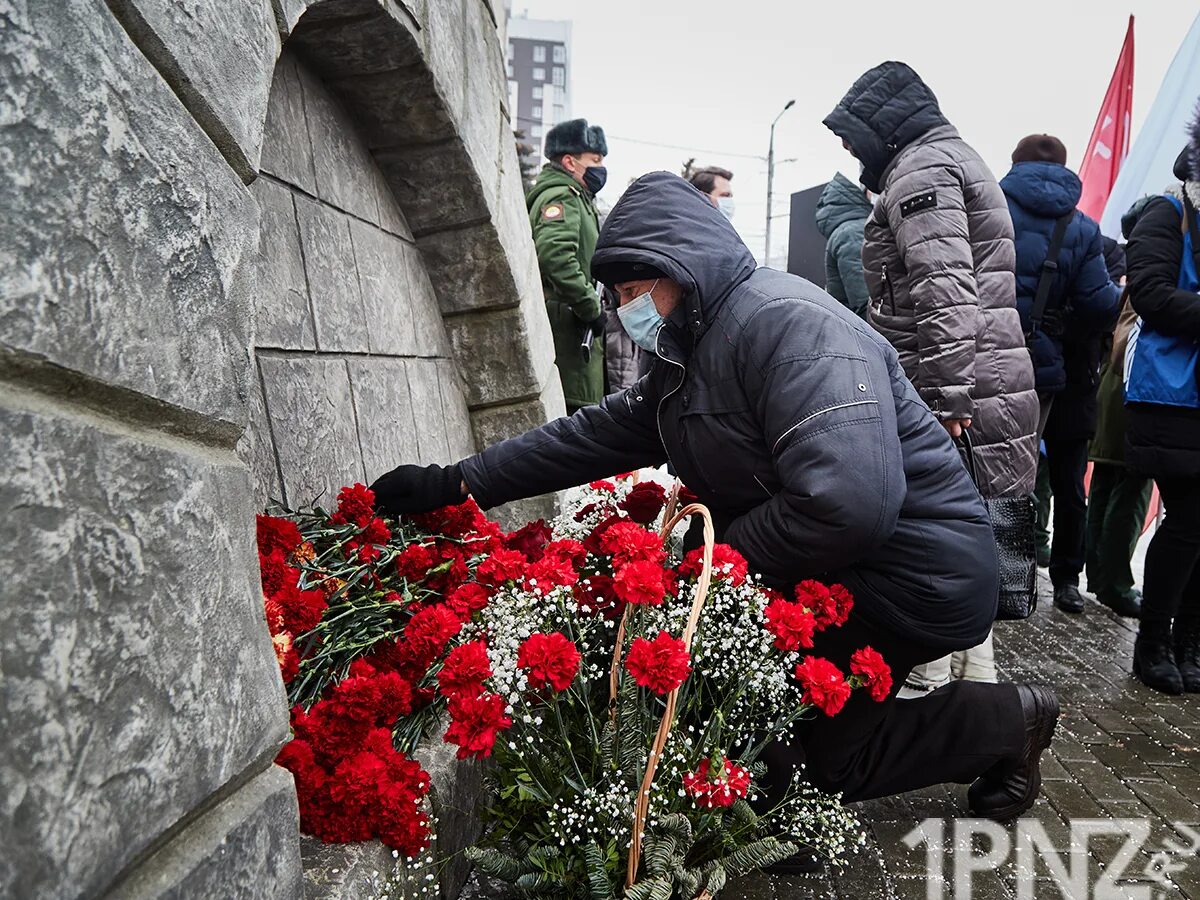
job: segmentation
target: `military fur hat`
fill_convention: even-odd
[[[586,119],[575,119],[559,123],[546,133],[544,154],[549,160],[557,160],[568,154],[575,155],[587,152],[593,152],[603,156],[607,155],[608,149],[603,129],[598,126],[589,126]]]

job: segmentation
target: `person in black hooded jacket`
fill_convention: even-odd
[[[1189,145],[1178,157],[1173,172],[1182,182],[1147,204],[1132,232],[1127,249],[1127,277],[1131,303],[1140,318],[1130,337],[1126,356],[1127,462],[1134,471],[1156,479],[1165,508],[1165,520],[1152,539],[1146,558],[1141,619],[1134,650],[1133,671],[1147,685],[1165,693],[1200,692],[1200,381],[1200,150],[1200,110],[1198,106]]]
[[[896,353],[873,329],[815,286],[797,277],[757,265],[731,225],[700,192],[677,176],[660,171],[637,179],[613,208],[602,230],[592,266],[593,276],[619,293],[621,323],[656,356],[651,370],[631,388],[448,467],[401,466],[373,484],[379,506],[391,513],[413,512],[461,501],[466,491],[484,508],[668,460],[714,516],[719,539],[735,547],[770,584],[781,586],[816,577],[845,584],[857,598],[847,626],[819,636],[814,652],[845,666],[852,649],[869,643],[888,659],[898,689],[913,666],[979,643],[990,629],[997,603],[998,566],[993,536],[983,503],[949,438],[902,372]],[[893,794],[941,782],[971,783],[970,802],[976,814],[1010,818],[1032,805],[1040,784],[1038,760],[1053,731],[1058,709],[1053,693],[1042,687],[957,682],[916,701],[875,703],[855,695],[838,716],[803,722],[797,733],[803,755],[790,745],[768,748],[768,795],[804,760],[813,783],[856,800]]]

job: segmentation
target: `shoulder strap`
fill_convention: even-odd
[[[1058,271],[1058,258],[1067,229],[1075,214],[1075,210],[1072,210],[1056,221],[1045,260],[1042,265],[1030,318],[1032,331],[1039,330],[1044,316],[1054,278]]]

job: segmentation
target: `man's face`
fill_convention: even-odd
[[[614,288],[618,297],[619,305],[624,306],[645,293],[650,291],[652,300],[659,314],[665,318],[671,314],[679,305],[683,292],[681,286],[671,279],[661,278],[623,282],[615,284]]]
[[[604,160],[602,155],[592,152],[587,152],[577,155],[565,155],[561,162],[562,166],[579,184],[584,185],[584,172],[589,168],[602,165]]]
[[[714,185],[712,190],[708,196],[713,205],[719,207],[721,197],[732,199],[733,194],[730,180],[718,175],[714,177]]]

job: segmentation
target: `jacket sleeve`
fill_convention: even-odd
[[[1182,336],[1200,340],[1200,295],[1177,288],[1183,249],[1180,215],[1168,200],[1151,201],[1136,224],[1127,247],[1127,284],[1134,310],[1154,329],[1164,334]]]
[[[1072,285],[1070,304],[1072,321],[1087,331],[1097,335],[1110,332],[1115,325],[1119,309],[1120,289],[1111,281],[1103,250],[1103,246],[1098,228],[1091,231],[1083,261]]]
[[[582,322],[591,322],[600,315],[600,302],[589,273],[583,270],[579,257],[580,236],[586,211],[580,198],[569,192],[562,194],[555,193],[542,199],[534,220],[533,236],[541,274],[544,282],[548,283],[557,299],[567,304]],[[562,210],[558,217],[546,218],[545,209],[555,204]]]
[[[912,379],[924,401],[939,419],[971,418],[975,410],[971,395],[975,385],[976,340],[980,321],[979,300],[961,173],[953,165],[934,162],[904,174],[886,189],[887,216],[907,273],[910,300],[915,311],[918,358],[916,377]]]
[[[571,416],[559,418],[533,430],[495,444],[461,462],[462,476],[475,500],[484,510],[514,500],[564,489],[637,468],[662,464],[667,459],[657,428],[657,395],[652,372],[624,391],[607,397],[598,405],[585,406]]]
[[[825,289],[828,294],[840,303],[849,306],[845,288],[841,275],[838,257],[832,237],[826,247],[825,262],[825,268],[826,282]]]
[[[812,344],[797,342],[795,322],[779,315],[778,301],[759,310],[748,329],[738,361],[747,395],[758,398],[757,412],[781,488],[769,500],[731,521],[723,538],[745,556],[755,570],[778,580],[792,581],[841,568],[863,558],[892,536],[906,492],[906,485],[891,380],[884,348],[849,324],[830,315],[817,320]]]
[[[870,294],[867,287],[863,270],[862,255],[862,247],[863,241],[861,225],[856,229],[854,223],[847,223],[835,233],[836,242],[835,253],[840,280],[844,291],[843,297],[839,298],[848,308],[864,319],[869,319]]]

